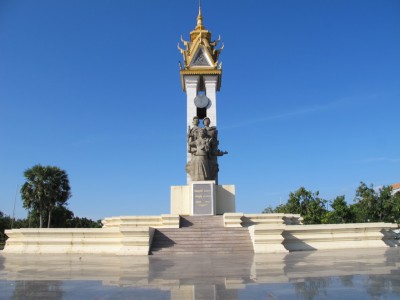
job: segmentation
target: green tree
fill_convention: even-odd
[[[372,183],[369,187],[362,181],[356,191],[355,203],[350,207],[354,214],[356,222],[395,222],[399,220],[400,216],[400,199],[398,199],[396,195],[392,195],[392,186],[383,186],[378,190],[374,189]]]
[[[394,194],[391,199],[392,199],[392,208],[393,222],[395,222],[400,223],[400,192],[398,192]]]
[[[71,195],[69,182],[67,173],[59,168],[52,166],[46,166],[36,165],[31,168],[26,170],[24,173],[26,180],[21,189],[21,197],[23,200],[24,207],[30,209],[39,216],[39,225],[41,229],[43,226],[43,215],[47,213],[48,228],[49,226],[50,228],[52,211],[57,205],[61,206],[66,204]]]
[[[327,218],[327,222],[331,224],[349,223],[353,222],[353,216],[352,212],[350,208],[345,200],[345,196],[343,195],[344,196],[339,196],[334,199],[331,205],[331,206],[333,210],[329,212]]]
[[[101,228],[102,226],[101,220],[94,221],[91,219],[90,219],[83,217],[84,218],[78,217],[74,217],[73,219],[69,220],[68,224],[69,223],[68,227],[73,228]]]
[[[285,204],[281,204],[274,208],[272,206],[268,206],[267,208],[262,211],[262,213],[288,213],[287,210],[288,210],[286,205]]]
[[[373,188],[373,185],[367,186],[364,182],[360,182],[360,184],[356,191],[355,204],[352,208],[356,216],[356,222],[373,222],[378,221],[378,214],[379,216],[378,207],[377,194]]]
[[[0,249],[2,248],[7,238],[5,234],[5,230],[7,229],[11,229],[11,225],[14,228],[18,228],[27,227],[27,220],[25,219],[15,219],[13,220],[10,216],[6,215],[1,211],[0,212]]]
[[[306,224],[322,224],[326,218],[327,211],[326,206],[327,201],[321,198],[320,198],[317,193],[310,201],[306,209],[306,213],[303,217],[303,222]]]
[[[269,206],[263,210],[262,213],[274,213],[275,211],[275,209],[271,206]]]
[[[271,207],[269,207],[262,212],[265,213],[283,213],[300,214],[303,218],[303,222],[306,224],[321,224],[325,217],[327,213],[326,206],[327,201],[319,197],[319,192],[314,193],[305,189],[304,187],[300,187],[298,190],[289,194],[289,198],[286,204],[282,204],[278,206],[274,209]]]
[[[375,188],[374,190],[372,183],[369,187],[362,181],[356,191],[355,205],[352,208],[356,215],[356,222],[392,222],[396,219],[397,215],[394,208],[395,206],[395,198],[392,194],[392,186],[383,186],[377,192]]]
[[[377,202],[378,210],[377,212],[379,221],[390,222],[394,222],[393,208],[393,204],[392,187],[390,186],[382,186],[384,187],[380,188],[377,197]]]
[[[62,205],[57,205],[53,210],[52,225],[53,227],[58,228],[67,228],[71,227],[69,226],[70,220],[74,219],[74,213],[66,207]]]
[[[289,198],[286,207],[286,213],[291,213],[300,214],[303,218],[304,224],[321,224],[327,212],[326,207],[326,203],[327,201],[319,197],[319,193],[318,191],[314,193],[305,189],[303,186],[296,191],[289,194]]]
[[[11,225],[11,218],[3,213],[4,212],[0,211],[0,245],[1,247],[4,243],[6,239],[6,237],[4,233],[5,229],[9,229]]]
[[[373,185],[368,186],[363,182],[361,182],[356,191],[356,196],[352,205],[348,205],[344,196],[339,196],[334,199],[331,204],[332,210],[328,211],[326,207],[327,201],[319,197],[319,192],[314,193],[302,187],[296,191],[289,194],[289,198],[286,204],[281,204],[274,208],[270,206],[265,209],[262,213],[287,213],[300,214],[303,218],[303,224],[313,224],[330,223],[335,224],[339,223],[388,222],[400,222],[400,191],[392,195],[392,186],[383,186],[378,190],[374,189]]]
[[[277,206],[273,211],[275,213],[287,213],[287,209],[288,210],[285,204],[281,204]]]
[[[58,228],[98,228],[102,227],[101,221],[94,221],[90,219],[83,217],[83,218],[75,216],[73,212],[66,207],[57,205],[53,211],[53,219],[52,226]]]
[[[312,197],[312,192],[308,191],[303,187],[300,187],[298,190],[289,194],[289,198],[285,206],[286,206],[285,210],[286,213],[299,214],[303,216],[306,214],[306,209]]]

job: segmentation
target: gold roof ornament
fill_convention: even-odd
[[[178,43],[178,48],[183,57],[183,67],[181,64],[181,70],[192,70],[196,69],[221,70],[222,64],[218,62],[219,56],[224,47],[223,44],[221,48],[217,49],[217,46],[221,39],[219,35],[218,40],[211,41],[211,32],[208,31],[203,24],[203,19],[201,5],[199,2],[199,10],[197,18],[197,24],[194,30],[190,32],[190,41],[186,41],[181,37],[181,41],[183,44],[184,48],[181,48],[180,43]]]

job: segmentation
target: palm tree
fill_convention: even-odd
[[[43,228],[43,215],[46,211],[48,214],[48,227],[50,227],[52,211],[56,205],[65,205],[66,202],[71,196],[68,176],[65,171],[57,167],[49,166],[42,166],[38,164],[27,170],[24,173],[26,180],[21,189],[21,196],[23,200],[23,206],[38,213],[40,222],[40,228]]]

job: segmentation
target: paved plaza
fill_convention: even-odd
[[[0,299],[228,299],[400,299],[400,248],[387,248],[385,249],[365,249],[293,252],[285,254],[225,255],[214,255],[210,254],[194,255],[122,256],[86,255],[44,255],[0,254]]]

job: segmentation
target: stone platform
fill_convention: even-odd
[[[185,226],[183,220],[186,216],[172,215],[150,216],[126,216],[107,218],[103,220],[104,227],[96,229],[62,229],[58,228],[42,229],[19,229],[5,230],[8,237],[3,253],[91,253],[121,255],[148,255],[150,251],[154,252],[162,251],[156,247],[160,241],[158,237],[154,239],[155,233],[164,235],[173,245],[178,244],[185,250],[173,252],[179,254],[202,252],[209,245],[208,250],[218,249],[224,253],[237,253],[245,245],[251,245],[255,253],[284,253],[294,251],[312,250],[374,248],[395,247],[399,245],[399,239],[393,230],[398,228],[398,224],[384,223],[339,224],[321,225],[301,225],[301,219],[299,215],[276,214],[253,214],[227,213],[222,216],[208,216],[208,218],[217,218],[219,223],[215,224],[201,216],[193,216],[194,220],[203,218],[203,227]],[[229,244],[226,249],[218,248],[218,241]],[[196,245],[188,246],[195,240],[203,242]],[[250,248],[246,246],[246,251],[250,251]],[[168,233],[173,235],[168,239]],[[233,242],[236,238],[237,245]],[[153,251],[151,249],[154,242]]]

